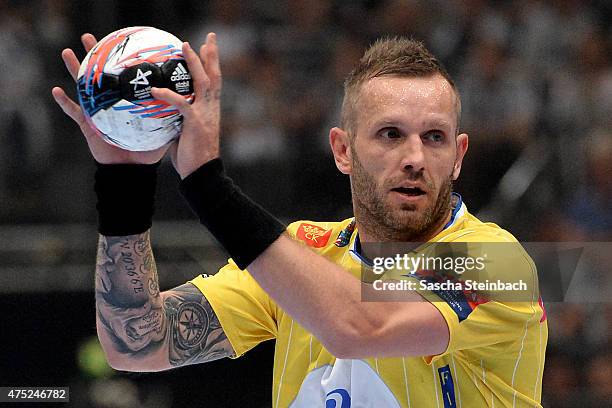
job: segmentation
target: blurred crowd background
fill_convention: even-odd
[[[60,51],[69,46],[83,56],[79,35],[88,31],[100,38],[122,26],[153,25],[199,46],[209,31],[217,32],[224,78],[222,150],[229,172],[247,193],[287,222],[298,219],[335,220],[351,216],[349,181],[336,170],[327,143],[328,128],[339,124],[343,80],[369,43],[383,35],[407,35],[421,40],[441,59],[460,89],[463,106],[461,129],[470,135],[470,148],[456,189],[474,214],[502,225],[524,241],[598,241],[604,249],[585,276],[599,279],[592,287],[610,285],[612,221],[612,2],[605,0],[468,0],[464,1],[364,0],[212,0],[138,1],[0,0],[0,297],[3,357],[0,366],[0,385],[72,385],[74,398],[85,406],[183,406],[190,402],[220,406],[270,406],[271,344],[252,351],[241,361],[219,362],[163,374],[116,374],[105,369],[92,338],[94,334],[93,275],[96,232],[95,198],[92,190],[93,162],[77,128],[52,101],[50,87],[60,84],[74,96],[74,85],[61,62]],[[612,304],[584,292],[571,302],[548,303],[550,338],[544,381],[544,407],[612,407]],[[162,286],[177,283],[222,264],[224,258],[204,231],[193,225],[193,217],[177,192],[178,179],[168,161],[161,169],[155,224],[164,232],[156,242]]]

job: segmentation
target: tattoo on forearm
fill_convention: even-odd
[[[185,284],[169,292],[165,299],[164,306],[169,325],[170,341],[169,356],[171,364],[175,366],[210,361],[231,355],[233,351],[219,321],[213,311],[210,305],[197,288],[190,284]]]
[[[232,355],[233,350],[210,304],[197,288],[189,283],[160,294],[156,267],[150,243],[149,231],[142,234],[120,237],[109,237],[101,236],[99,241],[96,274],[96,305],[99,320],[112,339],[115,350],[135,358],[141,357],[163,349],[167,349],[169,363],[174,366],[204,362]]]

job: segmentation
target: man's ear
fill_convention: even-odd
[[[336,165],[340,172],[344,174],[350,174],[352,170],[352,155],[348,132],[335,126],[334,128],[330,129],[329,138],[330,145],[333,153]]]
[[[468,148],[469,142],[468,134],[463,133],[456,136],[456,143],[457,149],[455,161],[452,174],[453,180],[457,180],[460,174],[462,163]]]

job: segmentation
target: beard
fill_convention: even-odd
[[[425,242],[436,230],[449,214],[451,206],[452,173],[441,185],[435,200],[430,200],[424,210],[418,212],[416,204],[402,203],[399,209],[392,208],[387,199],[390,190],[408,178],[412,181],[422,181],[427,187],[428,195],[434,192],[434,184],[425,180],[423,172],[414,172],[400,178],[386,180],[382,186],[378,186],[375,180],[363,167],[354,150],[353,152],[353,171],[351,175],[351,187],[353,198],[355,215],[362,227],[366,229],[372,236],[381,241],[418,241]]]

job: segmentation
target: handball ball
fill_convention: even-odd
[[[83,61],[80,67],[77,80],[77,88],[80,105],[89,123],[99,131],[107,142],[123,149],[133,151],[150,151],[163,146],[179,136],[182,124],[182,116],[174,106],[153,98],[151,91],[152,87],[167,88],[181,95],[191,102],[193,95],[193,83],[182,53],[182,42],[172,34],[152,27],[129,27],[114,32],[106,36],[93,47]]]

